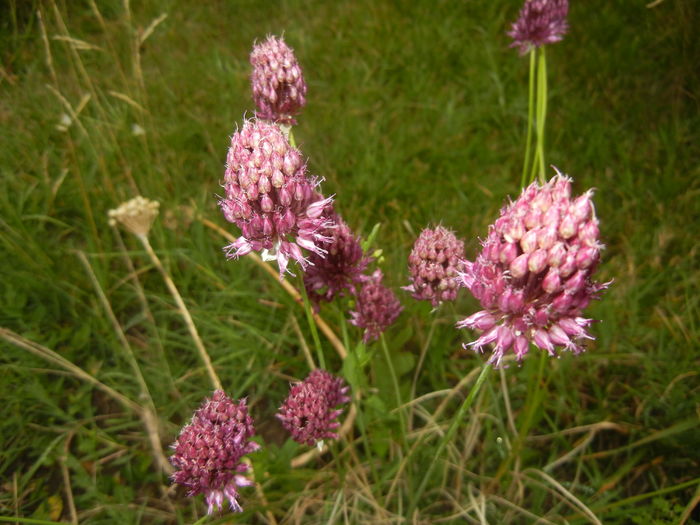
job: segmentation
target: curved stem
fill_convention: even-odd
[[[174,282],[165,269],[157,255],[151,246],[147,236],[143,235],[137,235],[153,263],[160,272],[168,289],[170,292],[183,318],[203,362],[212,384],[216,390],[223,390],[222,384],[213,366],[210,358],[198,333],[197,329],[189,312]]]

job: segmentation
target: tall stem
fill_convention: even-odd
[[[303,277],[299,277],[299,287],[307,319],[314,343],[316,349],[319,366],[322,369],[326,370],[325,360],[313,312],[303,281]]]
[[[532,149],[532,133],[534,126],[535,93],[536,61],[536,51],[534,47],[529,52],[530,58],[529,87],[528,100],[528,116],[527,129],[526,148],[521,179],[521,187],[524,188],[528,182],[527,179],[528,170],[531,164]]]
[[[406,436],[405,436],[407,429],[404,414],[403,406],[398,380],[384,335],[382,333],[380,337],[381,341],[381,344],[385,359],[387,362],[394,390],[401,429],[401,434],[402,444],[405,448],[406,442]]]
[[[210,358],[198,333],[197,329],[189,312],[174,282],[165,269],[157,255],[151,246],[147,236],[143,235],[137,235],[143,246],[153,263],[160,272],[166,285],[172,296],[183,318],[205,367],[213,386],[217,390],[223,390],[222,384],[213,366]]]
[[[447,432],[441,440],[434,454],[434,460],[430,462],[428,468],[418,489],[412,498],[412,502],[409,511],[407,515],[411,517],[424,491],[439,457],[441,456],[448,443],[452,440],[467,411],[472,405],[474,400],[492,367],[486,363],[476,381],[452,422]]]
[[[536,164],[533,164],[532,180],[534,180],[535,173],[539,173],[539,181],[542,185],[546,182],[545,177],[545,158],[544,160],[545,125],[547,109],[547,78],[546,57],[545,46],[538,47],[537,74],[537,147]]]

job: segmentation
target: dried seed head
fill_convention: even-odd
[[[113,226],[120,224],[126,229],[132,233],[138,236],[146,237],[150,230],[155,219],[158,215],[159,206],[159,202],[150,200],[138,195],[137,197],[125,202],[115,209],[109,210],[108,214],[109,220],[109,224]]]

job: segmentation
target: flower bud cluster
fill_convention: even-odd
[[[463,241],[459,240],[453,233],[441,226],[434,229],[427,228],[423,230],[416,241],[408,259],[409,265],[409,271],[412,283],[403,289],[412,292],[412,297],[418,300],[429,300],[434,307],[438,306],[442,301],[451,301],[456,298],[459,285],[457,278],[459,273],[464,270],[465,249]]]
[[[592,281],[603,246],[599,241],[599,230],[590,190],[574,199],[571,195],[571,180],[557,171],[557,175],[542,187],[534,183],[525,189],[517,200],[501,210],[500,216],[490,228],[481,252],[474,262],[467,261],[465,271],[461,276],[462,283],[479,301],[483,309],[458,323],[458,328],[476,329],[484,333],[478,339],[468,345],[479,351],[493,342],[495,349],[490,361],[499,364],[505,352],[512,348],[519,361],[528,351],[529,341],[554,356],[556,346],[577,353],[583,351],[580,341],[591,337],[586,329],[593,321],[582,317],[583,311],[597,294],[609,285]]]
[[[250,56],[250,62],[253,67],[251,80],[254,101],[257,108],[257,116],[263,119],[289,125],[295,123],[293,117],[306,103],[305,97],[307,89],[301,69],[293,52],[281,38],[269,36],[265,41],[254,46]]]
[[[514,40],[510,47],[518,47],[521,55],[527,53],[532,48],[561,41],[568,28],[567,19],[568,11],[568,0],[526,0],[520,12],[519,17],[507,34]]]
[[[351,311],[351,324],[364,329],[363,342],[367,342],[378,339],[383,332],[397,319],[403,308],[393,291],[382,284],[383,275],[381,270],[376,270],[363,285],[356,297],[355,311]]]
[[[266,260],[277,260],[281,276],[285,273],[290,259],[295,260],[304,270],[309,262],[301,250],[305,249],[320,256],[326,254],[321,244],[330,240],[326,233],[334,224],[327,216],[331,209],[331,198],[325,198],[315,190],[319,181],[307,176],[305,163],[299,150],[291,146],[282,131],[275,125],[261,120],[247,120],[239,131],[234,133],[228,153],[224,180],[225,196],[219,203],[226,219],[241,228],[242,236],[225,248],[229,258],[235,258],[253,251],[262,251]]]
[[[335,376],[324,370],[316,369],[303,381],[292,385],[288,396],[281,406],[277,415],[285,429],[291,433],[293,439],[299,443],[312,446],[318,441],[330,438],[338,438],[335,430],[341,425],[335,420],[344,410],[334,408],[350,401],[348,394],[349,388],[341,378]]]
[[[144,237],[148,235],[152,225],[159,212],[159,202],[150,200],[140,196],[134,198],[121,204],[118,208],[109,210],[108,214],[109,220],[109,224],[113,226],[120,224],[129,231],[135,235]]]
[[[322,300],[330,301],[348,291],[352,294],[356,294],[356,286],[363,282],[367,278],[363,274],[370,261],[370,257],[364,256],[359,237],[355,236],[348,226],[337,214],[333,213],[329,217],[335,226],[322,233],[331,240],[321,243],[320,247],[327,252],[322,256],[312,253],[309,257],[309,266],[304,275],[304,284],[310,298],[317,303]]]
[[[193,496],[201,493],[205,495],[209,513],[213,512],[214,508],[221,509],[224,499],[228,500],[233,511],[238,512],[242,510],[237,500],[238,494],[238,487],[252,485],[251,481],[244,476],[248,469],[247,465],[241,461],[244,455],[259,449],[259,444],[249,440],[255,432],[252,419],[248,413],[245,398],[236,404],[222,390],[217,390],[195,413],[190,423],[184,427],[172,447],[176,451],[170,459],[177,470],[172,476],[173,481],[188,488],[188,496]]]

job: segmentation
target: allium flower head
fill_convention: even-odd
[[[288,396],[280,408],[277,416],[281,421],[283,425],[291,434],[293,439],[299,443],[312,446],[318,441],[329,438],[337,438],[336,430],[340,425],[335,419],[342,413],[342,409],[334,408],[350,401],[348,394],[349,388],[341,378],[334,376],[325,370],[317,369],[310,373],[304,381],[292,385]]]
[[[610,284],[599,284],[592,280],[603,246],[599,241],[599,230],[590,190],[574,199],[571,195],[571,179],[557,171],[557,175],[541,187],[535,182],[525,189],[517,200],[504,207],[484,242],[482,250],[474,262],[467,262],[465,272],[461,275],[462,283],[479,301],[483,309],[458,323],[459,328],[478,329],[482,336],[468,345],[479,351],[493,342],[494,350],[490,361],[499,364],[505,352],[512,349],[519,361],[527,354],[530,342],[554,356],[556,346],[577,353],[582,352],[581,339],[592,339],[586,328],[594,321],[582,317],[584,309],[596,295]]]
[[[381,270],[376,270],[369,279],[365,282],[356,298],[356,310],[351,312],[351,324],[364,329],[363,342],[367,342],[378,339],[383,332],[396,320],[403,308],[393,291],[381,284],[383,277]]]
[[[155,219],[158,215],[159,211],[159,202],[150,200],[138,195],[137,197],[123,203],[116,209],[109,210],[108,214],[109,220],[109,224],[113,226],[119,224],[135,235],[143,237],[147,236]]]
[[[242,235],[226,248],[228,258],[236,258],[252,251],[261,251],[265,260],[277,260],[281,277],[287,269],[289,259],[293,259],[304,269],[309,262],[301,251],[305,249],[319,256],[326,255],[321,243],[331,240],[326,233],[333,224],[326,215],[330,212],[332,198],[324,198],[316,189],[319,181],[306,175],[306,166],[299,150],[292,147],[278,126],[264,121],[249,120],[232,136],[224,179],[225,196],[219,203],[226,219],[241,228]]]
[[[329,217],[335,226],[322,233],[331,240],[320,245],[327,253],[323,256],[312,253],[309,257],[309,266],[304,275],[304,284],[309,295],[316,302],[321,300],[330,301],[347,290],[354,294],[356,293],[355,287],[367,279],[362,275],[370,261],[369,257],[363,255],[359,237],[356,237],[347,225],[337,214],[333,213]]]
[[[172,480],[188,488],[188,496],[194,496],[201,493],[205,495],[209,514],[213,512],[214,508],[221,509],[225,497],[229,502],[232,510],[239,513],[242,509],[237,500],[238,494],[238,487],[252,485],[251,481],[244,476],[248,469],[247,465],[241,461],[244,455],[259,449],[259,445],[249,439],[254,435],[255,430],[244,399],[237,403],[233,402],[222,390],[217,390],[195,413],[191,422],[182,429],[178,438],[172,446],[176,450],[170,461],[178,469],[172,476]]]
[[[568,0],[526,0],[520,12],[518,20],[512,24],[512,29],[507,33],[514,40],[510,47],[518,47],[521,54],[525,54],[533,47],[537,47],[561,41],[568,28],[567,19],[568,9]]]
[[[465,250],[463,241],[459,240],[452,232],[438,225],[435,229],[424,229],[415,242],[409,257],[409,271],[412,283],[403,289],[412,292],[413,297],[418,300],[430,300],[434,308],[444,301],[450,301],[455,300],[459,286],[457,279],[458,274],[464,270]]]
[[[264,119],[285,124],[295,124],[293,117],[306,103],[305,97],[307,88],[301,69],[293,52],[281,38],[269,36],[265,41],[254,46],[249,59],[253,69],[251,80],[254,100],[257,108],[257,116]]]

